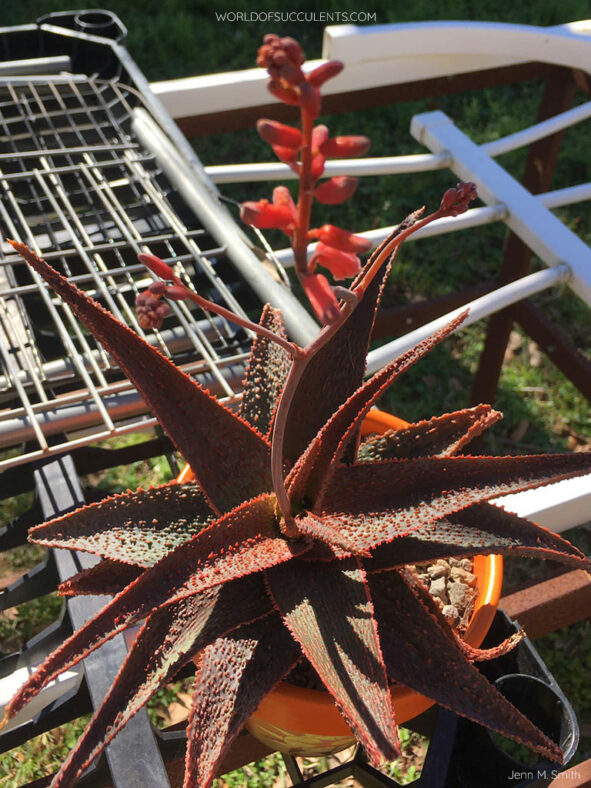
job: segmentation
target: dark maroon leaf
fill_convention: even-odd
[[[319,430],[346,400],[362,383],[366,365],[366,357],[378,302],[390,267],[388,259],[370,285],[360,303],[342,326],[308,364],[299,383],[288,415],[283,449],[284,457],[292,465],[306,449]],[[367,270],[371,262],[380,251],[380,246],[373,254],[363,270]]]
[[[30,536],[37,543],[48,546],[77,549],[142,567],[152,566],[181,544],[188,541],[214,521],[215,517],[199,486],[195,484],[178,484],[174,482],[163,486],[115,495],[84,507],[31,529]]]
[[[284,625],[279,614],[275,613],[235,629],[213,643],[205,649],[199,663],[187,732],[188,744],[184,788],[208,788],[227,750],[248,719],[271,689],[290,671],[301,655],[300,649]]]
[[[283,347],[263,336],[257,335],[252,346],[245,378],[243,384],[243,393],[238,414],[263,435],[269,437],[273,417],[291,365],[291,359]],[[286,339],[287,335],[281,312],[266,304],[263,309],[259,324]]]
[[[579,550],[561,537],[542,527],[489,503],[481,503],[469,507],[446,518],[431,523],[410,535],[401,537],[390,543],[381,545],[372,551],[372,559],[364,565],[367,571],[380,571],[414,563],[433,562],[440,558],[467,556],[478,554],[516,554],[559,561],[567,565],[590,571],[590,562]]]
[[[61,595],[66,596],[89,594],[96,595],[115,595],[119,593],[142,573],[143,569],[139,567],[111,560],[102,560],[97,564],[74,575],[59,585],[58,590]]]
[[[228,511],[248,498],[272,489],[270,473],[270,451],[268,443],[244,421],[222,405],[204,389],[100,305],[68,281],[22,243],[12,242],[13,247],[53,288],[112,356],[139,391],[147,404],[191,467],[213,507],[219,512]]]
[[[340,530],[341,522],[338,517],[333,517],[329,515],[319,516],[312,513],[307,513],[296,520],[298,529],[301,533],[323,543],[322,545],[317,543],[312,546],[309,552],[315,557],[311,560],[331,560],[354,556],[357,552],[355,540],[349,540]],[[362,555],[369,558],[372,554],[367,551],[362,551]],[[331,547],[328,553],[322,548]],[[305,558],[308,560],[308,553]]]
[[[582,453],[512,457],[462,457],[415,459],[351,466],[340,466],[333,476],[324,501],[324,513],[339,518],[342,536],[356,545],[357,551],[366,550],[413,532],[476,503],[510,493],[543,485],[564,478],[588,473],[591,468],[591,453]]]
[[[307,450],[300,458],[288,477],[288,489],[291,500],[296,502],[306,498],[316,502],[317,506],[322,507],[322,492],[345,449],[367,413],[376,401],[393,382],[400,375],[458,327],[465,318],[465,313],[450,323],[443,329],[400,356],[377,373],[357,390],[337,411],[314,438]]]
[[[332,695],[346,720],[374,763],[395,759],[398,753],[398,740],[372,605],[367,588],[365,574],[355,560],[319,565],[295,560],[288,564],[268,570],[266,576],[270,592],[288,628]]]
[[[233,628],[269,613],[272,604],[265,591],[262,577],[249,577],[224,586],[218,586],[193,596],[185,598],[161,608],[151,615],[140,631],[106,698],[95,714],[53,783],[54,788],[70,786],[81,773],[98,755],[123,726],[138,712],[161,685],[172,678],[177,671],[202,649]]]
[[[473,408],[458,411],[413,424],[407,428],[374,436],[362,442],[358,449],[357,458],[358,462],[371,462],[402,458],[437,456],[441,457],[454,455],[469,442],[501,418],[501,414],[493,410],[487,405],[480,405]]]
[[[398,572],[387,572],[370,576],[369,581],[376,612],[384,657],[390,679],[414,689],[459,714],[533,748],[554,762],[563,760],[560,749],[542,733],[492,686],[464,656],[452,637],[448,627],[443,628],[438,619],[430,615]]]
[[[49,656],[36,671],[16,696],[20,708],[44,686],[59,673],[78,662],[107,640],[161,605],[199,592],[209,587],[254,573],[288,560],[309,548],[303,541],[289,543],[276,535],[275,496],[265,495],[248,502],[229,513],[188,542],[180,546],[154,566],[148,569]]]

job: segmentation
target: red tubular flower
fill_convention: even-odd
[[[276,145],[289,148],[298,149],[301,145],[302,139],[302,135],[299,129],[283,124],[273,120],[262,119],[257,122],[257,131],[263,140],[273,146]]]
[[[323,175],[325,167],[325,157],[323,154],[319,153],[312,158],[311,169],[311,174],[315,181]]]
[[[299,91],[294,87],[288,83],[281,80],[272,78],[269,82],[267,86],[268,91],[278,99],[284,103],[289,105],[300,106],[300,98]]]
[[[342,62],[336,60],[332,60],[322,64],[311,71],[306,77],[307,81],[315,87],[320,87],[327,81],[339,75],[345,66]]]
[[[322,151],[327,158],[346,158],[362,156],[368,152],[371,144],[369,138],[359,135],[355,136],[351,135],[332,138],[328,139],[322,146]]]
[[[182,286],[168,286],[164,294],[166,298],[175,301],[181,301],[185,300],[188,296],[187,289]]]
[[[330,270],[335,279],[339,280],[353,277],[360,271],[361,265],[360,259],[353,253],[343,251],[328,245],[320,241],[317,245],[316,249],[310,263],[311,266],[320,265]]]
[[[165,280],[173,280],[175,276],[171,267],[158,257],[155,255],[147,253],[140,253],[138,256],[138,260],[152,271],[158,277]]]
[[[246,223],[261,229],[267,229],[276,228],[283,229],[293,222],[293,216],[289,206],[283,205],[271,204],[267,199],[257,201],[251,201],[243,203],[241,207],[240,218]]]
[[[368,251],[372,247],[372,242],[365,238],[333,225],[327,224],[318,229],[315,234],[321,242],[344,252],[363,253]]]
[[[305,292],[315,313],[323,325],[331,323],[338,317],[339,313],[338,302],[328,281],[322,274],[310,274],[302,278],[302,284]]]
[[[338,176],[325,181],[316,188],[314,195],[318,202],[325,204],[339,204],[345,201],[351,197],[355,191],[358,184],[358,179],[353,177],[343,176]]]
[[[285,186],[276,186],[273,191],[273,205],[277,206],[281,206],[285,208],[289,211],[291,216],[294,221],[297,219],[297,211],[296,206],[291,196],[289,189]]]
[[[298,153],[297,149],[276,145],[271,145],[272,149],[279,160],[288,165],[297,172],[297,168],[293,165],[297,165]]]
[[[326,277],[314,272],[317,264],[326,267],[336,279],[354,277],[362,267],[357,254],[368,250],[372,244],[363,238],[331,225],[315,230],[309,230],[310,213],[314,200],[326,204],[339,204],[351,197],[357,187],[358,179],[346,176],[334,177],[317,186],[324,173],[327,156],[349,157],[366,154],[370,144],[365,136],[349,136],[330,139],[326,125],[313,126],[321,110],[321,88],[324,83],[340,74],[344,65],[336,60],[328,61],[310,71],[306,77],[303,73],[304,55],[297,41],[272,34],[264,37],[263,44],[258,53],[257,64],[267,70],[270,77],[267,89],[284,104],[300,106],[302,130],[273,120],[261,119],[257,124],[258,133],[272,148],[278,159],[287,164],[300,178],[300,188],[297,208],[286,186],[274,189],[272,204],[267,200],[243,203],[240,216],[244,222],[262,229],[279,228],[290,237],[300,280],[316,314],[324,324],[334,322],[339,316],[338,301]],[[307,263],[306,244],[316,238],[319,242],[311,261]]]
[[[328,139],[329,133],[328,126],[321,124],[313,128],[311,136],[311,147],[312,155],[314,156],[320,153],[322,147]]]

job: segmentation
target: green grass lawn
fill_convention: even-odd
[[[253,6],[240,0],[228,3],[187,0],[111,0],[106,6],[118,14],[129,29],[128,49],[150,81],[252,66],[262,33],[273,31],[300,38],[310,58],[321,55],[322,25],[291,24],[281,29],[262,23],[224,23],[216,21],[215,11],[250,10]],[[516,330],[511,353],[501,378],[497,405],[506,417],[492,432],[488,448],[499,453],[590,448],[591,432],[588,401]],[[424,152],[408,133],[411,116],[419,112],[440,108],[477,142],[485,142],[534,122],[541,93],[541,85],[532,83],[323,118],[333,133],[362,133],[371,137],[375,156]],[[451,291],[495,276],[500,264],[505,230],[500,225],[409,244],[396,262],[385,298],[387,304],[404,303]],[[382,404],[412,420],[466,405],[484,334],[484,325],[478,324],[451,339],[405,376]],[[451,173],[440,173],[365,179],[352,201],[338,209],[328,206],[315,214],[315,224],[334,222],[358,231],[396,222],[419,205],[436,206],[443,190],[456,181]],[[589,17],[588,4],[582,0],[565,0],[560,4],[546,0],[518,6],[508,0],[435,3],[422,0],[408,6],[379,0],[366,8],[375,12],[377,23],[448,19],[482,20],[547,25]],[[576,709],[585,732],[576,759],[591,758],[591,694],[585,677],[591,667],[591,625],[583,621],[536,644]],[[56,769],[82,727],[80,722],[30,742],[27,747],[0,757],[0,788],[13,788]],[[251,130],[195,140],[195,148],[205,164],[271,159],[267,148]],[[591,354],[588,310],[565,287],[538,296],[533,300],[560,324],[584,353]],[[55,615],[59,602],[54,595],[0,616],[0,639],[6,652],[17,647]],[[588,180],[588,125],[568,130],[553,189]],[[71,0],[24,0],[1,4],[1,25],[24,24],[49,11],[71,9]],[[164,461],[158,460],[129,469],[120,469],[99,480],[101,485],[114,490],[135,486],[148,479],[155,483],[168,478]],[[274,758],[227,778],[227,785],[278,786],[286,779],[279,760]],[[556,214],[586,241],[591,243],[591,217],[587,205],[575,205]],[[18,571],[38,560],[39,554],[17,550],[4,557],[0,571]],[[234,199],[269,197],[270,186],[258,184],[224,189]],[[498,159],[516,177],[522,174],[526,154],[518,152]],[[347,0],[327,0],[322,10],[358,10],[360,4]],[[150,712],[156,722],[169,701],[166,691],[153,701]],[[573,536],[582,548],[589,549],[589,531],[581,527]],[[270,0],[258,0],[256,10],[274,10],[278,5]],[[16,511],[6,506],[0,516],[8,520]],[[513,580],[521,583],[529,573],[521,571]]]

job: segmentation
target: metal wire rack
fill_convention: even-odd
[[[248,343],[247,334],[224,321],[183,304],[175,304],[162,329],[146,335],[137,323],[133,308],[134,298],[152,279],[137,259],[137,252],[147,249],[177,266],[177,273],[205,296],[241,314],[257,304],[229,266],[224,249],[203,228],[162,171],[153,153],[144,148],[133,133],[133,112],[144,105],[140,92],[123,84],[80,75],[50,77],[16,77],[0,79],[0,232],[2,237],[23,240],[69,278],[190,373],[196,375],[219,396],[228,399],[236,395]],[[3,372],[0,376],[0,448],[25,443],[25,452],[0,459],[0,469],[148,426],[155,421],[144,416],[144,403],[97,342],[82,329],[71,313],[21,261],[3,239],[0,248],[0,355]]]

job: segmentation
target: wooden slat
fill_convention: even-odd
[[[513,313],[509,308],[496,313],[489,318],[484,348],[480,356],[478,368],[474,378],[470,400],[471,405],[483,402],[494,404],[505,354],[513,324]],[[547,192],[550,188],[565,131],[563,130],[537,141],[530,146],[523,181],[524,187],[533,194]],[[539,123],[571,108],[576,92],[576,86],[570,70],[565,68],[556,70],[547,80],[538,115]],[[527,275],[530,269],[532,251],[524,239],[512,231],[504,243],[503,259],[499,276],[499,285],[501,286]]]
[[[354,111],[436,96],[492,87],[535,79],[546,78],[558,68],[550,64],[529,62],[522,64],[450,76],[415,81],[410,83],[398,84],[370,88],[323,96],[323,112],[331,114]],[[175,121],[185,135],[189,138],[245,128],[253,128],[259,117],[268,117],[283,121],[293,121],[299,117],[299,109],[275,101],[267,104],[202,114],[198,116],[175,117]]]
[[[501,598],[500,606],[511,618],[517,620],[533,640],[584,619],[591,617],[591,575],[583,570],[574,570]]]
[[[591,361],[581,351],[557,326],[547,315],[528,301],[524,301],[511,307],[511,315],[517,321],[528,336],[535,341],[549,358],[578,389],[586,397],[591,401]]]

